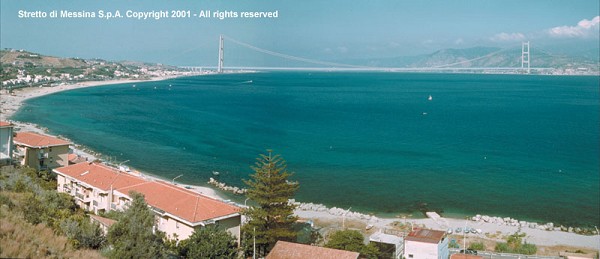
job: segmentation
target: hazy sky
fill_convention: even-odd
[[[54,0],[50,1],[36,0],[2,0],[1,4],[1,47],[23,49],[50,55],[91,58],[96,57],[113,60],[134,60],[158,62],[176,65],[215,65],[217,57],[218,35],[223,34],[258,47],[291,55],[322,60],[336,60],[356,58],[390,57],[428,53],[443,48],[464,48],[476,46],[490,46],[507,47],[519,45],[521,41],[530,40],[533,47],[560,44],[567,46],[591,48],[598,45],[599,0],[557,1],[508,1],[504,0],[440,1],[381,1],[313,0],[294,1],[288,0],[208,0],[204,1],[176,0],[149,1],[143,0]],[[278,11],[279,18],[263,19],[231,18],[222,20],[215,18],[176,18],[140,20],[128,18],[106,20],[98,18],[18,18],[19,10],[49,12],[53,10],[86,11],[120,11],[124,17],[127,10],[140,11],[165,10],[190,10],[192,14],[202,10],[221,11]],[[231,57],[260,65],[263,55],[226,41],[226,59]]]

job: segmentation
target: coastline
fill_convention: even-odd
[[[155,77],[145,80],[133,80],[127,79],[100,81],[89,81],[63,85],[52,87],[27,87],[14,90],[11,95],[5,89],[0,92],[0,104],[2,108],[0,110],[0,121],[10,121],[21,131],[30,131],[45,134],[49,134],[45,128],[33,123],[9,120],[22,106],[25,101],[34,98],[70,90],[118,84],[151,82],[156,81],[161,81],[181,77],[202,75],[200,74],[190,74],[179,76],[167,76]],[[73,142],[73,153],[83,157],[90,161],[101,159],[102,155],[89,148]],[[192,190],[204,195],[221,200],[227,200],[218,194],[217,191],[208,187],[187,185]],[[169,182],[169,180],[144,172],[134,170],[135,173],[144,178]],[[68,139],[63,136],[58,136],[64,139]]]
[[[307,219],[333,221],[333,224],[338,224],[346,219],[356,221],[367,226],[371,225],[375,229],[385,229],[395,222],[408,222],[434,229],[445,230],[449,227],[456,228],[467,226],[480,229],[485,233],[501,233],[501,235],[509,235],[519,230],[527,234],[527,240],[532,243],[545,246],[564,245],[598,249],[600,241],[600,235],[588,236],[573,233],[558,231],[550,231],[526,227],[522,228],[515,226],[503,225],[498,223],[467,221],[463,219],[443,218],[435,220],[431,218],[419,219],[378,218],[354,212],[344,213],[339,213],[340,209],[330,211],[335,208],[324,210],[318,209],[298,210],[294,211],[301,219]],[[175,77],[156,77],[149,80],[128,80],[94,81],[51,87],[31,87],[15,90],[13,95],[11,95],[4,89],[0,101],[2,107],[0,114],[0,120],[8,120],[23,104],[25,100],[63,91],[89,87],[128,83],[135,83],[165,80],[175,78]],[[178,185],[187,186],[198,193],[222,200],[227,199],[219,194],[215,189],[209,187],[180,184]],[[74,144],[74,153],[79,154],[92,161],[102,157],[88,148]],[[22,130],[46,133],[44,129],[32,123],[11,121]],[[138,172],[141,176],[150,179],[170,182],[170,179],[166,179],[144,172]],[[484,234],[477,235],[485,238]]]

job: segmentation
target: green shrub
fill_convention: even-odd
[[[476,243],[471,243],[468,248],[468,249],[472,250],[476,250],[481,251],[485,250],[485,246],[483,242],[474,242]]]

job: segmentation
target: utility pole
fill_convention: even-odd
[[[255,232],[255,226],[253,229],[254,234],[253,232],[253,259],[256,259],[256,247]]]

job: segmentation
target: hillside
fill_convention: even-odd
[[[403,56],[390,58],[362,59],[346,60],[346,62],[357,65],[362,65],[372,67],[407,68],[436,67],[454,67],[458,68],[481,67],[521,67],[521,47],[503,49],[492,47],[475,47],[463,49],[443,49],[430,54],[413,56]],[[584,68],[588,71],[598,71],[598,60],[591,58],[595,50],[586,50],[586,52],[580,55],[553,54],[546,50],[531,48],[531,67],[548,68],[552,68],[562,70],[571,68],[578,69]]]
[[[157,76],[171,75],[180,71],[177,67],[148,63],[128,61],[123,61],[117,62],[98,59],[63,58],[44,55],[23,50],[16,50],[6,49],[0,51],[0,78],[2,81],[2,87],[19,87],[37,85],[50,85],[68,82],[80,81],[121,79],[125,78],[138,79],[146,79]]]
[[[46,56],[39,54],[25,51],[9,50],[0,50],[0,61],[2,65],[25,66],[56,67],[54,68],[76,67],[74,68],[87,66],[87,64],[83,59],[66,58],[61,58],[49,56]]]

